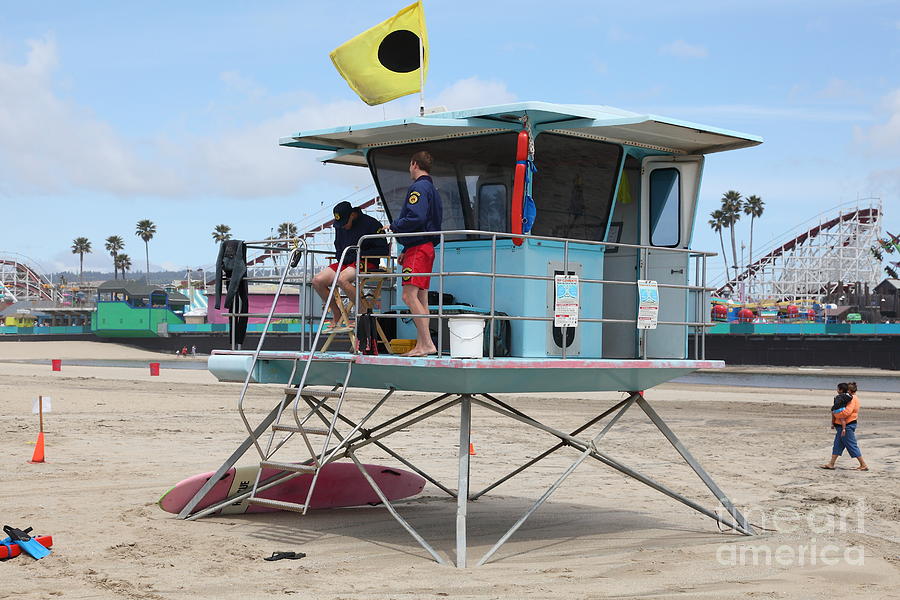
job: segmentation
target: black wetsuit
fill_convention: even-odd
[[[223,276],[227,281],[226,293],[224,307],[234,313],[247,313],[249,306],[247,277],[247,252],[245,244],[242,240],[227,240],[221,243],[216,264],[215,309],[220,309]],[[248,317],[229,317],[234,344],[238,347],[243,344],[246,334]]]

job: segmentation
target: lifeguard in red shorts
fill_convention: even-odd
[[[323,301],[327,300],[334,278],[338,278],[337,284],[349,298],[355,298],[356,292],[354,285],[356,270],[357,253],[355,249],[348,250],[341,263],[342,254],[347,247],[358,245],[360,238],[366,235],[385,233],[382,224],[376,219],[363,213],[360,208],[352,206],[349,202],[342,201],[333,208],[335,234],[334,243],[337,262],[330,264],[314,276],[311,284]],[[373,238],[364,241],[360,253],[361,257],[388,256],[390,251],[386,238]],[[340,319],[339,299],[336,293],[329,307],[332,312],[334,324]],[[378,268],[380,261],[376,259],[367,259],[363,270],[371,271]]]
[[[434,158],[425,150],[414,153],[410,160],[409,171],[413,184],[409,187],[403,207],[398,218],[389,226],[394,233],[424,233],[419,236],[405,236],[396,238],[403,248],[399,258],[403,273],[431,273],[435,256],[434,247],[440,243],[439,236],[425,234],[440,231],[442,227],[442,202],[430,175]],[[428,303],[429,276],[409,275],[402,278],[402,298],[412,314],[429,314]],[[416,346],[403,356],[426,356],[437,351],[430,334],[428,317],[414,318],[417,331]]]

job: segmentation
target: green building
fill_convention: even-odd
[[[184,323],[183,315],[190,301],[187,297],[175,291],[169,291],[163,286],[130,281],[113,280],[105,282],[98,287],[97,308],[91,323],[91,331],[99,336],[110,337],[149,337],[166,336],[168,325]]]

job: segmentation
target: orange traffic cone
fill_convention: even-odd
[[[469,455],[474,456],[476,455],[474,444],[470,442],[469,447]]]
[[[36,443],[35,448],[32,459],[28,462],[35,463],[41,463],[45,462],[44,443],[44,433],[40,432]]]

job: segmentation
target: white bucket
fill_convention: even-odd
[[[485,325],[485,319],[478,315],[459,315],[450,317],[449,322],[450,344],[450,354],[452,358],[483,358],[483,333]]]

